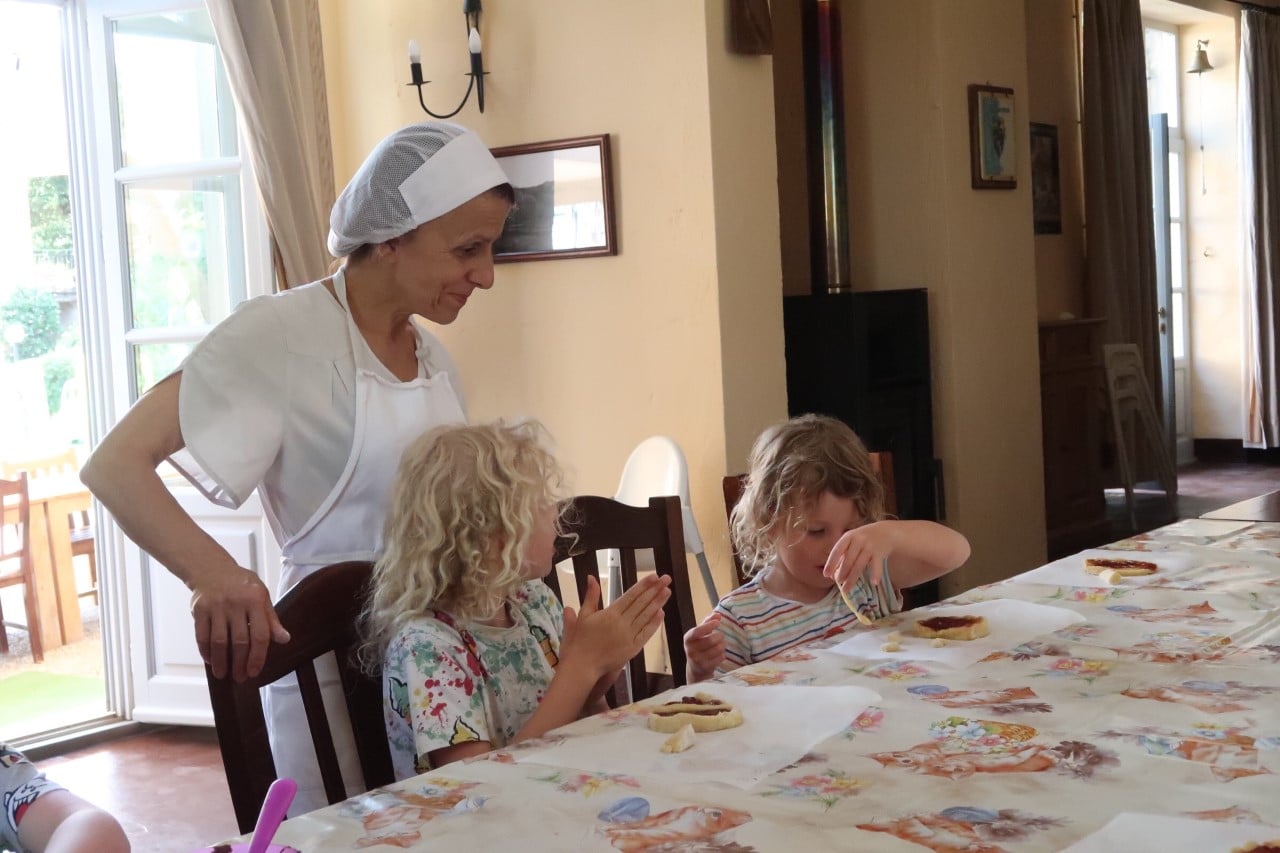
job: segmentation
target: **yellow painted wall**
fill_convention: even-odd
[[[968,565],[943,581],[947,594],[1039,565],[1045,556],[1037,323],[1036,248],[1032,237],[1027,109],[1028,75],[1026,24],[1023,0],[901,0],[841,2],[852,275],[854,290],[926,287],[930,292],[936,453],[944,462],[948,523],[969,536],[974,552]],[[1013,136],[1020,164],[1017,190],[973,190],[970,185],[967,84],[983,82],[1014,88],[1019,111]],[[807,293],[809,268],[803,169],[793,153],[803,150],[802,127],[779,120],[780,161],[783,263],[786,293]],[[794,8],[774,3],[775,31],[783,39],[799,32]],[[800,69],[779,54],[778,90],[799,80]]]
[[[499,265],[496,288],[473,299],[458,321],[440,332],[461,368],[473,419],[532,414],[548,425],[573,471],[576,492],[612,495],[630,449],[650,434],[667,434],[679,441],[689,458],[693,505],[721,593],[727,590],[730,565],[720,481],[728,469],[741,470],[750,441],[762,426],[785,416],[770,60],[726,54],[722,4],[677,0],[542,0],[487,4],[482,28],[488,77],[484,115],[472,103],[455,119],[479,132],[490,147],[600,133],[612,134],[619,256]],[[438,112],[451,110],[462,93],[467,62],[460,3],[421,3],[410,0],[320,0],[337,180],[344,184],[365,154],[387,132],[423,117],[408,80],[407,41],[415,37],[421,44],[429,105]],[[695,582],[695,600],[702,610],[708,606]]]

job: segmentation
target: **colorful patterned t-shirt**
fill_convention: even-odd
[[[857,618],[844,602],[834,586],[823,599],[813,603],[802,603],[779,597],[766,590],[758,574],[721,599],[715,610],[722,615],[719,629],[725,637],[725,659],[716,672],[723,673],[745,665],[768,659],[798,645],[845,632],[860,625]],[[871,618],[881,618],[902,609],[902,597],[891,585],[886,574],[883,588],[861,577],[849,594],[855,606],[867,606]]]
[[[28,807],[44,794],[63,789],[58,785],[50,781],[41,773],[19,752],[0,742],[0,805],[3,809],[3,818],[0,822],[0,850],[21,850],[18,840],[18,828]]]
[[[508,608],[514,624],[506,629],[465,622],[454,627],[438,618],[419,618],[405,625],[388,644],[383,665],[384,713],[397,780],[430,770],[428,754],[435,750],[474,741],[488,741],[495,749],[508,743],[532,716],[553,677],[563,630],[563,608],[544,582],[534,581],[524,584],[510,600]],[[469,642],[457,628],[474,640],[474,654]]]

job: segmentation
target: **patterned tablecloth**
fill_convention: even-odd
[[[1249,841],[1280,838],[1280,525],[1183,522],[1109,546],[1116,550],[1177,553],[1184,568],[1145,582],[1105,587],[1081,568],[1078,586],[1031,583],[1022,577],[978,588],[948,601],[946,607],[998,600],[1029,602],[1074,612],[1084,618],[973,661],[912,660],[913,638],[893,658],[860,659],[824,651],[847,635],[740,670],[723,679],[726,685],[793,687],[795,760],[751,786],[683,779],[681,772],[638,774],[532,763],[521,755],[553,756],[560,741],[609,733],[599,747],[628,757],[655,744],[634,706],[583,720],[539,741],[429,773],[284,823],[275,839],[305,852],[355,849],[713,851],[872,850],[995,851],[1180,849],[1228,851]],[[874,691],[878,700],[853,704],[846,724],[813,744],[804,692],[816,686],[855,686]],[[738,691],[744,716],[753,714],[750,689]],[[681,759],[696,760],[698,744]],[[913,614],[895,618],[906,627]]]

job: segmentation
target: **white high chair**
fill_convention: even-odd
[[[719,600],[709,564],[705,555],[703,541],[698,530],[690,505],[690,493],[687,461],[679,445],[671,438],[664,436],[653,436],[642,441],[631,453],[624,466],[615,500],[632,506],[645,507],[651,497],[678,496],[681,503],[686,549],[693,554],[701,572],[704,585],[713,607]],[[607,575],[609,579],[609,594],[611,598],[619,586],[620,561],[616,550],[607,553]],[[644,564],[638,560],[638,570],[653,570],[651,555]]]

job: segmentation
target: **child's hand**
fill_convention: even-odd
[[[587,592],[579,612],[564,608],[564,635],[561,647],[561,658],[574,665],[585,666],[598,679],[611,672],[615,672],[637,654],[663,621],[663,606],[670,596],[670,577],[648,574],[607,608],[600,609],[600,589],[597,581],[589,576],[587,583]]]
[[[705,680],[713,675],[725,658],[725,636],[719,629],[721,615],[713,611],[704,621],[690,630],[684,635],[683,642],[688,664],[688,680],[692,682]]]
[[[824,575],[834,580],[841,589],[848,591],[864,573],[872,585],[882,585],[884,581],[884,568],[887,560],[898,546],[897,535],[893,521],[881,521],[864,525],[844,533],[832,549],[824,568]]]

